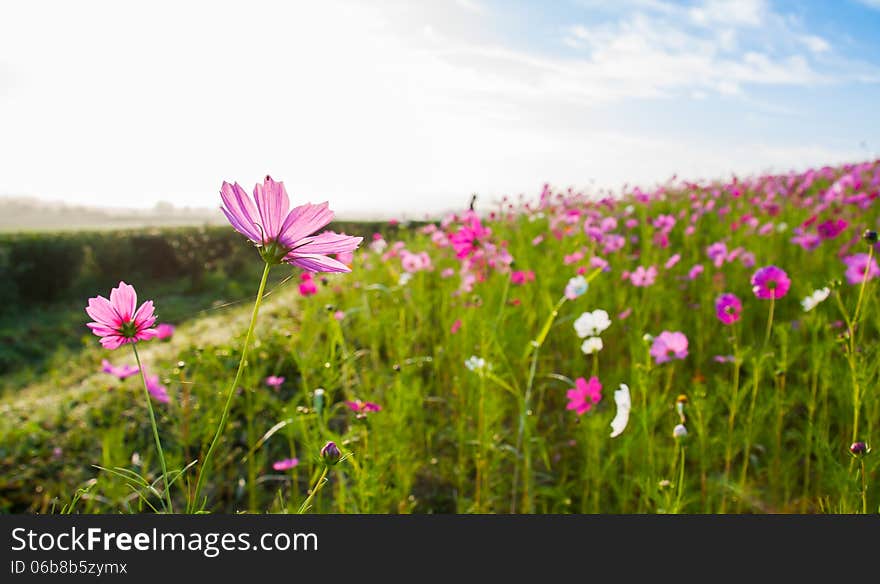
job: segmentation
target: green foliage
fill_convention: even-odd
[[[598,274],[583,297],[562,303],[555,318],[549,318],[575,268],[560,259],[590,241],[581,233],[532,245],[533,238],[549,232],[547,217],[492,223],[494,239],[506,242],[518,269],[535,271],[535,282],[511,286],[508,274],[492,273],[471,292],[457,293],[461,280],[440,275],[458,262],[415,229],[386,234],[414,251],[430,250],[435,268],[401,284],[401,263],[365,249],[357,254],[352,274],[317,277],[319,294],[300,298],[290,267],[275,267],[247,364],[205,493],[209,511],[297,512],[324,469],[316,454],[327,440],[335,440],[350,458],[333,468],[309,506],[313,512],[365,513],[534,512],[858,512],[861,508],[860,482],[847,450],[853,429],[853,379],[860,383],[861,438],[871,444],[877,436],[880,407],[877,336],[880,322],[875,280],[866,288],[859,342],[851,352],[839,320],[854,311],[859,287],[845,284],[813,311],[805,314],[797,301],[844,271],[834,245],[808,252],[790,243],[791,233],[747,234],[708,214],[692,238],[673,230],[669,248],[652,245],[649,232],[643,230],[637,259],[621,254],[611,259],[613,272]],[[100,248],[101,235],[80,235],[89,244],[79,279],[91,278],[98,293],[135,272],[147,282],[139,291],[164,314],[182,304],[190,314],[172,341],[144,343],[142,357],[168,388],[173,402],[156,406],[164,450],[175,479],[175,508],[182,508],[221,413],[225,389],[235,373],[261,265],[257,255],[235,232],[206,229],[162,234],[163,244],[144,233]],[[102,357],[120,365],[132,359],[123,349],[107,354],[89,337],[86,346],[30,386],[0,401],[0,460],[9,471],[0,474],[0,511],[41,511],[74,508],[81,513],[161,510],[159,470],[137,377],[120,382],[96,371]],[[792,291],[776,303],[771,342],[762,348],[769,304],[752,296],[749,279],[754,269],[735,262],[715,270],[706,259],[705,246],[722,239],[755,253],[758,266],[776,263],[792,276]],[[583,356],[572,323],[582,312],[605,308],[613,320],[597,358]],[[665,330],[686,332],[691,344],[687,359],[657,365],[643,336]],[[573,379],[595,374],[603,382],[603,399],[581,418],[565,407]],[[620,273],[636,264],[662,266],[674,252],[683,256],[648,289],[621,283]],[[608,437],[615,412],[613,390],[628,383],[633,401],[629,425],[620,437]],[[713,301],[722,292],[735,292],[744,302],[743,316],[733,329],[716,320]],[[640,219],[689,209],[686,193],[639,208]],[[878,508],[877,456],[866,459],[869,510]],[[804,209],[783,206],[774,222],[798,225],[806,218]],[[671,432],[681,420],[675,401],[683,393],[688,438],[676,443]],[[346,401],[377,402],[383,409],[358,419]],[[480,373],[464,367],[471,355],[484,358],[493,368]],[[194,296],[207,311],[197,314],[180,290],[211,292]],[[289,471],[274,471],[272,462],[296,457],[300,464]],[[683,276],[698,261],[707,272],[693,282]],[[277,391],[263,384],[268,374],[286,377]],[[210,308],[218,289],[222,299],[245,302]],[[714,356],[733,354],[740,365],[715,362]],[[349,227],[347,232],[370,236],[374,226]],[[858,220],[876,224],[875,208]],[[173,286],[153,284],[166,277]]]

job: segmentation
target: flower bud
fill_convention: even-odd
[[[320,452],[320,456],[324,463],[329,466],[332,466],[338,463],[341,457],[341,453],[334,441],[328,441]]]
[[[868,229],[863,232],[863,239],[872,246],[878,242],[878,235],[877,231]]]
[[[870,451],[865,442],[859,441],[854,443],[849,447],[850,452],[853,456],[860,457],[865,455],[869,453]]]
[[[683,424],[679,424],[674,427],[673,432],[673,437],[677,440],[683,439],[687,437],[688,433],[686,428]]]

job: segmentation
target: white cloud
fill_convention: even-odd
[[[800,41],[811,51],[814,53],[823,53],[831,50],[831,46],[826,40],[821,37],[807,34],[799,37]]]
[[[714,25],[718,24],[755,27],[760,25],[764,22],[768,10],[766,4],[763,0],[705,0],[689,10],[689,16],[694,23],[702,25]]]

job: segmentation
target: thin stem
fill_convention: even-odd
[[[678,464],[679,466],[679,471],[675,509],[675,513],[680,513],[681,502],[683,493],[685,470],[685,448],[683,443],[679,443],[680,457]]]
[[[864,296],[866,285],[870,275],[871,270],[870,270],[873,258],[874,248],[872,244],[869,248],[869,253],[864,275],[860,287],[860,289],[856,307],[853,317],[853,324],[854,328],[858,326],[860,316],[860,312]]]
[[[239,363],[235,377],[228,391],[220,421],[200,469],[193,497],[190,503],[189,511],[193,512],[199,503],[205,478],[210,468],[210,464],[213,453],[225,429],[233,397],[243,372],[250,343],[255,327],[259,310],[264,293],[271,265],[266,262],[254,306],[249,327],[246,334]]]
[[[166,463],[159,435],[155,414],[152,405],[144,370],[141,363],[135,342],[131,344],[142,379],[145,397],[150,417],[152,430],[161,466],[164,485],[165,496],[167,508],[169,513],[173,513],[173,506],[169,487]]]
[[[766,331],[762,348],[762,351],[766,349],[770,339],[772,331],[772,326],[774,317],[775,299],[774,295],[771,300],[768,319],[767,324]]]
[[[761,359],[758,357],[754,359],[753,365],[755,369],[753,376],[753,384],[750,403],[747,417],[745,442],[743,462],[740,479],[740,486],[739,488],[741,497],[745,492],[745,485],[747,477],[750,459],[750,452],[752,444],[752,427],[757,397],[760,378],[760,373]]]
[[[738,395],[741,364],[735,324],[732,327],[733,339],[734,361],[733,384],[730,409],[728,418],[727,439],[725,451],[724,483],[720,513],[726,513],[726,508],[729,476],[732,462],[733,446],[733,436],[738,405],[739,396]]]
[[[869,255],[863,278],[861,284],[856,307],[852,319],[849,332],[849,361],[853,386],[853,430],[852,439],[854,443],[858,439],[861,403],[861,392],[856,364],[856,355],[855,351],[856,335],[860,329],[859,324],[862,303],[867,282],[869,278],[871,264],[873,257],[874,245],[869,247]]]
[[[300,514],[304,514],[308,509],[317,492],[323,487],[326,482],[326,478],[330,467],[325,465],[322,473],[306,499],[300,507],[297,513]]]
[[[545,340],[562,306],[568,298],[563,295],[554,306],[537,337],[527,345],[525,355],[531,354],[531,358],[527,384],[521,407],[516,443],[511,502],[511,513],[516,513],[516,503],[519,478],[519,460],[520,450],[523,444],[526,426],[526,419],[535,378],[539,351]],[[523,497],[525,501],[529,502],[529,478],[525,474],[529,472],[530,460],[529,445],[526,441],[526,451],[523,456],[525,466],[524,475],[524,490]],[[527,511],[531,511],[530,507]]]
[[[865,465],[864,458],[863,455],[860,459],[861,485],[862,514],[867,514],[867,483],[866,470]]]

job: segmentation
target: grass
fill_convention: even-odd
[[[483,266],[471,256],[469,269],[440,236],[420,228],[397,231],[405,250],[429,253],[432,267],[405,276],[400,252],[359,250],[351,274],[319,278],[319,293],[301,297],[287,267],[274,267],[244,370],[203,493],[212,512],[297,512],[326,468],[317,455],[326,440],[335,440],[347,455],[307,504],[311,512],[360,513],[718,513],[853,513],[878,511],[877,456],[854,460],[847,451],[853,440],[875,441],[879,418],[877,334],[880,328],[876,280],[849,284],[841,257],[870,250],[858,236],[879,221],[871,195],[880,183],[880,163],[711,185],[676,185],[642,196],[635,192],[613,202],[566,193],[547,193],[542,207],[501,206],[483,220],[492,232],[480,236],[477,248],[497,262]],[[0,508],[6,511],[69,512],[73,498],[76,512],[138,512],[161,508],[161,476],[139,378],[118,381],[97,371],[102,357],[118,364],[131,362],[130,351],[103,352],[87,333],[81,321],[62,320],[67,333],[89,346],[8,391],[0,403]],[[252,300],[185,321],[170,341],[141,344],[141,358],[168,386],[171,404],[154,404],[170,474],[187,467],[173,487],[175,510],[184,508],[221,415],[250,318]],[[584,356],[573,323],[583,312],[604,308],[612,317],[600,352]],[[791,278],[791,291],[772,303],[752,295],[750,279],[756,268],[770,263],[783,268]],[[575,378],[595,376],[603,384],[602,399],[581,417],[565,406]],[[683,332],[689,339],[688,357],[658,364],[650,353],[652,337],[665,330]],[[848,221],[847,229],[810,250],[791,242],[799,226],[810,233],[831,217]],[[628,425],[619,437],[609,438],[615,391],[621,383],[629,385],[633,403]],[[582,227],[613,216],[627,244],[610,252]],[[737,294],[744,306],[740,321],[726,327],[715,316],[714,300],[724,291]],[[705,251],[716,242],[754,254],[754,266],[735,257],[716,268]],[[655,284],[639,288],[623,278],[624,272],[654,265],[659,271]],[[592,280],[584,296],[559,300],[579,267]],[[807,313],[798,301],[827,284],[832,296]],[[148,291],[162,319],[176,299],[158,289]],[[382,409],[358,418],[345,401],[377,402]],[[663,214],[677,218],[664,243],[657,218]],[[300,464],[288,471],[273,471],[273,461],[297,457]],[[534,272],[534,281],[512,284],[510,270]],[[278,391],[263,384],[269,374],[286,377]],[[460,234],[463,215],[437,231]],[[470,291],[463,289],[462,272],[480,275]],[[464,365],[472,355],[484,359],[487,367],[472,370]],[[674,440],[673,427],[683,422],[688,437]],[[609,261],[609,271],[595,270],[591,257]],[[705,266],[702,276],[686,277],[695,263]],[[131,474],[147,483],[131,488]]]

